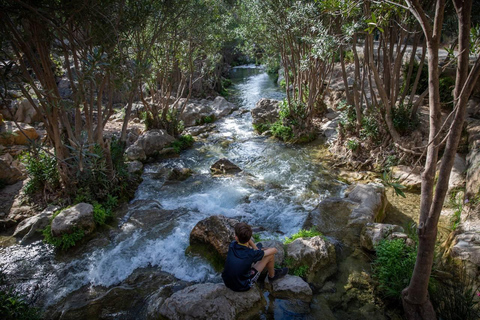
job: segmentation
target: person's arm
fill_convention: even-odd
[[[264,250],[264,256],[268,256],[276,254],[279,251],[276,248],[272,247],[273,248],[268,248]]]
[[[248,243],[248,247],[249,245],[252,249],[257,250],[258,250],[258,249],[253,240],[251,238]]]

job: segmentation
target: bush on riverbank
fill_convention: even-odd
[[[6,320],[37,320],[41,319],[41,317],[38,309],[33,307],[26,301],[24,297],[14,291],[12,287],[5,285],[5,275],[0,271],[0,318]]]

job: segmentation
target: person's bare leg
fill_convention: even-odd
[[[258,272],[262,272],[265,267],[267,267],[268,275],[269,277],[273,277],[275,275],[274,266],[274,255],[272,254],[273,255],[266,256],[261,260],[253,265],[253,266]]]

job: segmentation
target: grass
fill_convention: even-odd
[[[284,240],[284,244],[286,245],[290,243],[299,238],[309,238],[317,236],[322,236],[325,240],[325,238],[320,232],[313,228],[309,230],[302,229],[298,232],[294,234],[290,237],[288,237]]]

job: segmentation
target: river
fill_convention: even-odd
[[[332,196],[341,196],[346,186],[326,167],[318,160],[317,155],[322,146],[319,142],[298,146],[285,144],[275,139],[259,135],[253,131],[250,112],[235,111],[232,115],[215,122],[217,128],[202,139],[197,139],[192,148],[182,152],[179,157],[159,161],[145,166],[142,181],[131,203],[138,203],[127,212],[122,225],[111,231],[107,243],[97,247],[90,245],[74,254],[56,254],[51,246],[38,241],[28,245],[15,245],[0,249],[1,260],[0,267],[13,284],[40,307],[45,308],[56,303],[73,291],[86,286],[102,286],[107,287],[121,283],[138,268],[155,267],[173,275],[178,279],[191,282],[220,282],[220,274],[204,258],[184,253],[189,245],[189,234],[197,222],[209,216],[219,214],[238,219],[262,228],[261,237],[282,239],[296,232],[300,229],[308,214],[322,199]],[[252,109],[260,98],[284,99],[283,90],[276,85],[275,79],[260,68],[252,65],[232,68],[231,77],[233,85],[228,99],[246,110]],[[233,176],[211,176],[210,166],[220,158],[228,158],[243,170],[244,174]],[[136,223],[136,211],[155,207],[170,210],[172,215],[158,223]],[[194,174],[185,181],[165,184],[165,168],[182,167],[193,169]]]

